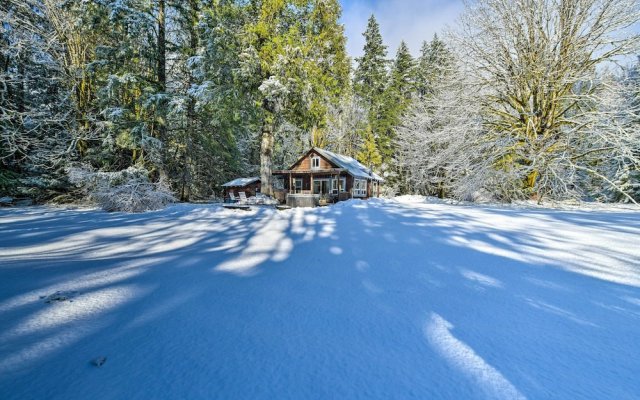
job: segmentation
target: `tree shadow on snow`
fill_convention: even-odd
[[[637,360],[640,356],[640,260],[632,242],[640,233],[640,224],[631,213],[556,212],[354,201],[316,210],[234,212],[206,206],[178,206],[162,212],[130,215],[92,211],[16,210],[2,214],[0,254],[0,398],[84,398],[88,397],[225,398],[631,398],[640,391]],[[72,300],[46,304],[41,297],[59,291],[76,292]],[[107,356],[108,362],[97,372],[87,361],[97,356]]]

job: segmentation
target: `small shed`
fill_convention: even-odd
[[[261,181],[260,177],[252,177],[248,178],[239,178],[221,185],[224,189],[224,195],[225,199],[229,198],[231,192],[237,197],[239,192],[245,192],[246,196],[251,197],[261,192]]]

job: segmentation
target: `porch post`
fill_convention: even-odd
[[[315,195],[314,190],[314,180],[313,173],[311,173],[310,176],[310,188],[312,196],[314,193]]]
[[[293,186],[292,179],[292,174],[290,171],[289,176],[289,193],[293,193],[293,189],[292,184]]]

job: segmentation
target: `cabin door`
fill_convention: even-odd
[[[329,179],[315,179],[314,182],[313,194],[316,194],[325,195],[329,194],[330,187],[329,186]]]

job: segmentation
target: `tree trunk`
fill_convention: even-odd
[[[165,0],[158,0],[158,18],[157,59],[157,71],[158,83],[161,91],[166,91],[166,23]]]
[[[267,114],[264,118],[262,126],[262,137],[260,157],[261,166],[260,170],[261,174],[261,192],[269,196],[273,196],[272,179],[272,159],[274,143],[274,122],[272,114]]]
[[[157,49],[157,75],[159,91],[163,93],[166,92],[166,23],[165,0],[158,0],[158,26]],[[159,111],[159,116],[160,120],[158,126],[158,134],[160,139],[164,141],[166,134],[166,116],[164,110],[164,104]]]
[[[529,174],[526,179],[525,184],[525,189],[527,189],[530,193],[534,200],[537,196],[537,192],[536,194],[535,189],[539,174],[538,170],[534,170],[529,173]]]
[[[27,86],[27,82],[24,62],[23,57],[18,57],[17,70],[18,81],[16,85],[16,96],[15,108],[18,113],[24,113],[26,108],[25,105],[25,91]]]
[[[181,201],[188,202],[190,198],[192,182],[192,177],[189,166],[192,162],[193,144],[193,138],[196,132],[197,125],[195,109],[196,103],[195,99],[189,95],[187,107],[185,139],[186,141],[186,150],[183,167],[182,176],[182,180]],[[196,28],[197,11],[198,11],[196,0],[189,0],[190,5],[187,23],[189,27],[189,43],[188,56],[191,57],[197,55],[198,39]],[[196,82],[190,70],[188,76],[188,89]]]
[[[166,4],[165,0],[158,0],[158,12],[157,19],[158,27],[157,46],[156,67],[158,90],[162,93],[166,93],[167,88],[166,67]],[[167,143],[166,124],[166,108],[164,104],[160,104],[157,113],[157,136],[163,143]],[[168,181],[168,175],[164,163],[166,158],[163,150],[162,158],[163,160],[158,166],[160,179]]]

